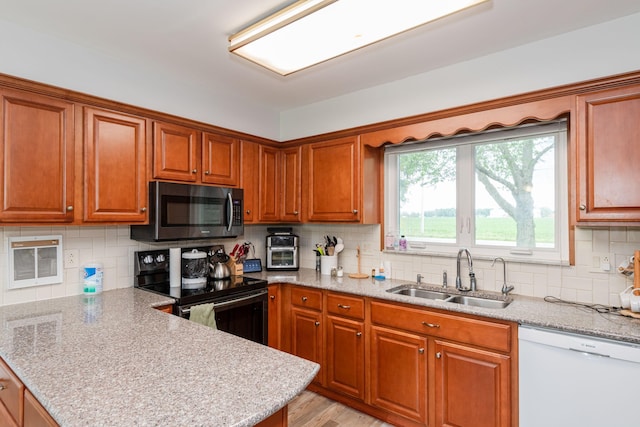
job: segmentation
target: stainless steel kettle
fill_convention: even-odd
[[[210,270],[209,274],[211,278],[216,279],[225,279],[231,277],[231,271],[228,265],[223,262],[219,262],[211,263],[209,264]]]

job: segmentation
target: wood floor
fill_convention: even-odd
[[[289,403],[288,411],[289,417],[288,416],[289,427],[334,427],[338,426],[353,427],[367,426],[384,427],[390,427],[391,425],[374,418],[341,404],[309,391],[303,391],[299,396]]]

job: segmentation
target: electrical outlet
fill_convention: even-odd
[[[79,250],[77,249],[70,249],[68,250],[64,250],[64,267],[65,269],[74,268],[78,268],[79,266]]]

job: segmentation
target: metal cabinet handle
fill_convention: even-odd
[[[293,212],[294,215],[298,215],[299,214],[299,210],[298,212],[297,210]]]
[[[145,207],[143,207],[139,210],[144,213],[145,212],[147,211],[147,208]]]
[[[580,206],[579,204],[579,209],[583,211],[587,210],[586,209],[586,205],[582,204]]]
[[[338,304],[338,308],[345,309],[347,310],[351,308],[351,306],[350,305],[346,305]]]
[[[301,298],[302,302],[305,302],[309,299],[305,296],[304,296]]]
[[[67,206],[66,210],[70,212],[74,210],[74,207],[70,205],[71,206]]]
[[[361,337],[362,336],[362,332],[357,332],[356,335],[356,337]]]
[[[425,350],[424,348],[419,348],[418,351],[419,354],[424,354]]]
[[[197,173],[197,169],[193,169],[192,172],[192,173],[196,174],[194,173]]]
[[[355,209],[351,212],[354,214],[358,214],[358,210],[356,209]]]
[[[422,325],[431,328],[440,328],[440,325],[438,324],[431,323],[423,321],[422,320]]]
[[[441,359],[442,355],[441,352],[437,352],[436,354],[436,358],[439,359]]]
[[[205,175],[210,175],[210,171],[207,170],[203,173],[205,173]]]
[[[271,295],[270,298],[271,300],[275,300],[275,295]]]
[[[251,210],[248,209],[244,212],[248,215],[251,214]]]
[[[316,321],[315,324],[316,327],[320,325],[320,322],[318,321]]]

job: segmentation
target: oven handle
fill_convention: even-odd
[[[214,303],[214,309],[223,307],[229,305],[248,300],[261,296],[267,293],[269,291],[265,290],[263,291],[239,298],[233,299],[219,303]],[[182,312],[186,314],[190,313],[190,308],[186,308],[181,310]]]
[[[227,220],[228,222],[227,231],[230,232],[232,228],[233,223],[233,202],[231,192],[227,192]]]

